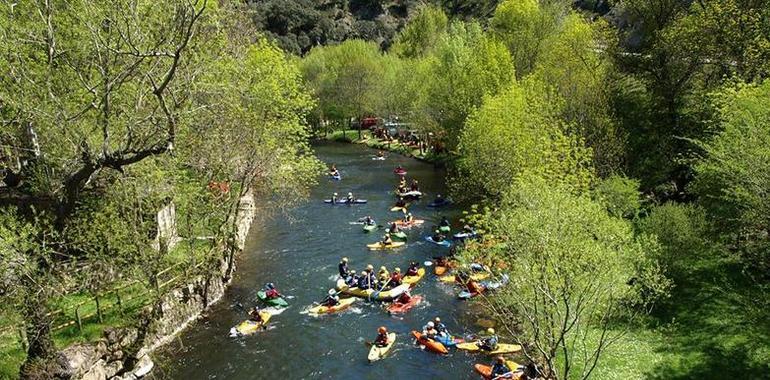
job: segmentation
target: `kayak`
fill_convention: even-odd
[[[427,205],[427,207],[437,208],[446,206],[450,204],[451,202],[445,199],[444,199],[441,201],[435,200]]]
[[[396,239],[405,240],[406,240],[407,236],[407,235],[405,232],[401,231],[395,233],[391,233],[391,237]]]
[[[470,279],[474,281],[478,281],[483,280],[489,278],[490,274],[491,273],[485,272],[481,272],[483,273],[477,273],[470,276]],[[439,278],[439,281],[442,282],[450,283],[455,282],[456,279],[454,275],[446,275]]]
[[[439,231],[445,233],[449,233],[451,231],[451,227],[449,226],[440,226],[439,229]]]
[[[400,197],[407,198],[418,198],[422,196],[422,192],[414,190],[413,191],[403,192],[405,193],[400,193],[396,192],[396,195]]]
[[[469,232],[461,232],[453,235],[453,238],[458,240],[462,240],[470,238],[474,238],[478,235],[477,234],[476,232],[467,233]]]
[[[451,242],[447,240],[444,240],[439,242],[434,240],[431,236],[427,236],[425,239],[425,240],[435,244],[440,245],[445,247],[449,247],[451,246]]]
[[[356,300],[356,298],[344,298],[340,300],[338,305],[332,306],[326,306],[322,305],[316,306],[308,310],[308,313],[313,314],[326,314],[335,313],[346,309],[350,307]]]
[[[464,300],[472,298],[477,296],[482,293],[479,292],[476,292],[472,293],[466,290],[463,290],[458,294],[458,298]]]
[[[395,241],[390,244],[385,245],[381,242],[379,242],[371,244],[366,244],[370,251],[371,250],[379,250],[392,249],[400,247],[406,244],[405,242]]]
[[[401,212],[405,213],[407,212],[407,208],[405,207],[393,206],[395,207],[391,207],[390,210],[392,212]]]
[[[365,224],[363,228],[364,232],[371,232],[377,229],[377,225],[367,225]]]
[[[363,204],[367,203],[367,199],[356,199],[351,202],[349,202],[345,199],[337,200],[337,201],[333,203],[331,199],[328,199],[324,200],[324,203],[337,205],[340,204]]]
[[[419,295],[415,295],[406,303],[401,303],[395,302],[390,305],[387,309],[389,313],[394,314],[405,313],[412,308],[420,303],[423,297]]]
[[[475,370],[486,379],[492,379],[492,366],[481,364],[475,364],[474,367]],[[510,379],[514,380],[522,378],[523,372],[520,371],[518,372],[513,372],[509,375],[505,375],[497,378],[506,379]],[[516,371],[520,365],[517,363],[507,360],[506,359],[506,364],[511,371]]]
[[[410,284],[403,284],[388,290],[382,291],[377,291],[370,289],[362,290],[357,287],[347,288],[343,289],[341,293],[371,300],[382,301],[389,301],[399,296],[410,288]]]
[[[424,220],[419,219],[415,219],[410,222],[405,222],[402,220],[398,220],[391,223],[395,223],[399,228],[411,228],[411,227],[416,225],[420,225],[424,223]]]
[[[414,276],[404,276],[401,283],[408,284],[412,286],[413,286],[419,281],[423,278],[426,272],[425,268],[419,268],[418,270],[418,274]]]
[[[483,292],[489,290],[495,290],[501,287],[507,283],[509,279],[507,275],[503,274],[501,277],[500,281],[483,281],[479,284]],[[481,293],[472,293],[465,290],[458,294],[458,298],[463,299],[468,299],[476,296]]]
[[[450,335],[440,335],[435,338],[435,340],[441,343],[446,347],[451,347],[464,342],[464,339],[455,337]]]
[[[372,157],[372,160],[385,160],[386,158],[387,157],[381,156],[382,157],[378,156],[374,156],[376,157]]]
[[[399,169],[397,168],[393,170],[393,173],[397,175],[403,176],[407,174],[407,171],[404,169]]]
[[[435,353],[442,354],[448,354],[447,348],[441,343],[434,340],[423,337],[421,333],[417,331],[412,331],[412,334],[415,338],[419,344],[425,346],[426,349]]]
[[[491,355],[515,353],[521,350],[522,348],[520,345],[512,344],[499,343],[496,349],[492,351],[482,350],[478,345],[478,341],[472,342],[460,343],[455,346],[459,349],[471,352],[481,352],[486,353]]]
[[[272,299],[268,299],[265,292],[263,291],[258,291],[257,294],[258,299],[259,299],[269,305],[276,306],[285,307],[289,306],[288,302],[286,301],[281,297]]]
[[[337,181],[341,180],[341,175],[337,174],[338,175],[333,175],[330,177],[334,180],[338,180]]]
[[[382,359],[387,353],[395,343],[396,335],[393,331],[392,333],[388,333],[388,344],[381,347],[373,344],[369,352],[368,357],[368,362],[373,362]]]
[[[444,274],[448,268],[444,266],[434,266],[434,274],[438,275],[440,276]]]
[[[242,322],[237,326],[232,328],[230,332],[230,336],[241,336],[250,335],[258,331],[264,327],[269,321],[271,317],[271,313],[264,311],[260,311],[259,314],[262,319],[262,322],[256,322],[251,320],[247,320]]]

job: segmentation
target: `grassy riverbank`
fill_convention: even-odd
[[[395,141],[389,142],[380,140],[376,138],[368,131],[362,131],[360,140],[358,130],[339,130],[325,134],[324,140],[349,143],[362,144],[374,149],[386,151],[438,165],[446,165],[451,159],[450,154],[437,154],[427,151],[422,151],[417,147],[411,146]]]

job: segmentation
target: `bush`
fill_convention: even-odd
[[[594,189],[594,199],[605,206],[610,214],[616,217],[624,217],[629,218],[636,215],[641,205],[639,194],[640,181],[634,179],[630,179],[623,176],[613,175],[611,177],[601,180]]]

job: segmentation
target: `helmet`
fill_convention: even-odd
[[[385,266],[381,266],[379,270],[382,272],[387,271],[386,267]]]
[[[337,292],[333,289],[329,289],[328,293],[329,295],[333,295]]]
[[[504,364],[505,360],[503,356],[499,356],[497,357],[496,358],[496,362],[500,364]]]
[[[274,289],[275,287],[273,283],[267,283],[266,286],[266,288],[270,289]]]
[[[352,192],[350,192],[349,191],[348,196],[352,196]]]
[[[361,275],[365,275],[366,273],[365,269],[364,271],[363,269],[360,273]]]
[[[372,265],[370,264],[368,264],[366,268],[366,270],[372,270],[374,269]]]
[[[439,317],[436,317],[435,320],[436,323],[439,323],[441,321]]]
[[[410,211],[407,215],[411,217],[412,215],[412,214]]]
[[[488,334],[495,334],[495,330],[492,328],[488,328],[487,331]]]
[[[427,323],[427,327],[432,328],[434,327],[434,323],[432,321]]]
[[[335,196],[337,196],[339,194],[335,192],[335,193],[332,194]]]
[[[343,262],[347,263],[348,262],[348,258],[347,257],[343,257],[342,259],[342,263]]]
[[[387,328],[384,326],[382,326],[378,328],[378,332],[381,333],[385,333],[387,332]]]
[[[394,272],[398,272],[397,273],[401,271],[399,267],[395,267],[394,270]]]

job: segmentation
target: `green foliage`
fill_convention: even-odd
[[[555,184],[570,188],[575,192],[586,191],[593,179],[590,149],[583,147],[580,139],[564,133],[562,122],[552,113],[553,105],[540,95],[536,86],[526,88],[515,84],[506,91],[494,97],[487,97],[481,107],[471,115],[461,137],[458,151],[460,155],[454,187],[464,191],[455,191],[457,195],[469,197],[487,196],[491,200],[499,200],[517,183],[517,179],[527,176],[537,176]],[[475,193],[467,192],[471,188],[476,189]]]
[[[582,195],[572,195],[571,190],[538,178],[530,177],[522,180],[504,200],[499,211],[490,214],[495,234],[503,244],[485,254],[493,260],[501,260],[514,269],[509,283],[488,300],[496,318],[501,320],[509,333],[519,342],[528,343],[524,353],[530,359],[541,358],[545,378],[588,378],[604,350],[621,336],[622,332],[610,331],[612,320],[634,316],[639,310],[628,305],[647,305],[668,293],[669,285],[649,256],[657,247],[653,240],[635,238],[631,227],[626,221],[609,216],[603,206]],[[589,332],[598,329],[602,334],[590,336]],[[464,254],[474,256],[472,249]]]
[[[533,71],[539,56],[544,50],[544,40],[556,30],[556,20],[546,9],[542,9],[538,1],[534,0],[505,0],[498,5],[490,22],[493,31],[497,37],[506,44],[511,54],[517,74],[520,78]]]
[[[594,198],[600,203],[605,205],[610,215],[621,218],[627,218],[634,217],[637,213],[641,205],[639,189],[639,181],[622,176],[614,175],[604,179],[600,179],[593,190]]]
[[[396,38],[390,52],[404,58],[416,58],[424,56],[430,53],[439,38],[447,29],[449,21],[446,15],[441,9],[431,6],[425,6],[420,11],[400,32]]]
[[[713,138],[697,143],[704,151],[703,157],[694,166],[696,177],[692,190],[700,195],[703,203],[712,217],[719,221],[719,226],[723,231],[734,234],[740,248],[746,255],[746,263],[766,273],[770,266],[770,239],[767,234],[770,223],[770,131],[770,110],[767,106],[770,102],[770,81],[760,85],[740,86],[723,90],[719,96],[719,120],[718,131]]]

